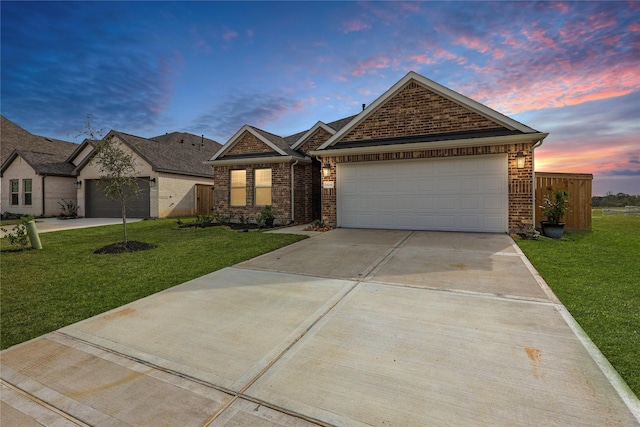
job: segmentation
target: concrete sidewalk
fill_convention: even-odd
[[[509,237],[504,235],[337,229],[175,287],[12,348],[2,352],[2,426],[9,425],[175,425],[246,425],[269,426],[347,425],[360,426],[457,425],[640,426],[638,402],[561,305]]]

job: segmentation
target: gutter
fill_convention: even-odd
[[[295,196],[295,189],[294,168],[299,162],[299,160],[296,160],[291,166],[291,175],[290,173],[291,179],[291,222],[294,222],[295,218]]]
[[[334,156],[366,154],[412,151],[481,146],[512,144],[532,142],[541,142],[549,133],[539,133],[478,138],[471,138],[455,140],[409,143],[407,144],[390,144],[364,147],[342,148],[329,148],[310,152],[309,154],[313,156]]]
[[[240,159],[231,159],[211,160],[203,162],[205,164],[214,166],[224,166],[243,165],[247,165],[265,163],[285,163],[296,162],[311,163],[311,159],[307,157],[303,158],[296,157],[292,156],[275,156],[271,157],[263,157]]]

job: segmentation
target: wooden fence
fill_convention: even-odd
[[[201,184],[196,184],[196,215],[212,215],[214,207],[214,191],[213,193],[214,186]]]
[[[570,230],[574,230],[591,231],[592,182],[593,174],[535,172],[536,187],[535,194],[535,217],[536,227],[539,227],[541,221],[547,219],[543,216],[541,206],[546,196],[550,196],[555,190],[565,190],[569,196],[569,208],[563,219],[565,223],[565,229]]]

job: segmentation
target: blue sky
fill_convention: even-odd
[[[87,115],[92,114],[94,126],[148,137],[181,130],[226,142],[245,122],[284,136],[307,129],[320,120],[327,122],[355,114],[412,70],[550,135],[536,152],[536,170],[594,173],[594,195],[623,192],[640,195],[640,2],[132,2],[1,2],[1,113],[33,133],[73,141],[77,130],[85,128]]]

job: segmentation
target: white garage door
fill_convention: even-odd
[[[337,170],[337,216],[338,226],[350,228],[372,228],[426,230],[495,232],[506,232],[508,227],[508,194],[507,157],[503,154],[434,159],[339,164]]]

